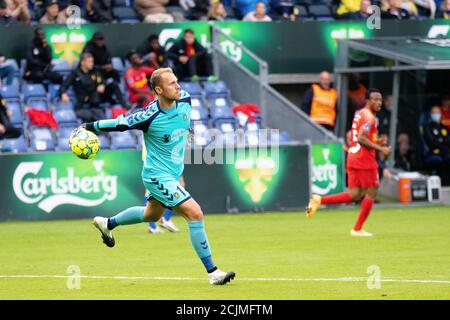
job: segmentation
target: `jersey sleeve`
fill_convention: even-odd
[[[363,112],[361,113],[360,126],[360,130],[369,132],[375,125],[375,117],[368,112]]]
[[[100,120],[90,123],[86,124],[86,129],[95,132],[105,132],[124,131],[136,129],[141,130],[144,132],[147,132],[151,124],[161,111],[152,107],[147,107],[149,108],[143,110],[139,110],[127,115],[121,115],[115,119]]]
[[[178,99],[178,103],[180,103],[184,102],[189,104],[189,107],[191,107],[191,98],[190,94],[186,91],[185,90],[181,90],[180,94],[180,98]]]

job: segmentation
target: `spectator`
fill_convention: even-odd
[[[393,96],[391,95],[386,95],[385,97],[384,95],[383,103],[382,107],[380,111],[377,115],[378,121],[378,130],[380,134],[389,134],[391,113],[393,101]]]
[[[402,169],[406,171],[411,171],[417,168],[414,153],[411,148],[409,135],[406,133],[400,133],[397,137],[397,144],[395,160],[395,167]]]
[[[42,83],[45,79],[52,83],[59,84],[63,82],[63,77],[59,74],[53,71],[52,58],[52,52],[50,47],[48,44],[44,30],[41,27],[34,30],[34,37],[27,51],[26,60],[26,67],[24,79],[36,83]]]
[[[45,3],[45,13],[39,20],[41,24],[64,24],[67,20],[67,16],[64,9],[60,11],[59,3],[58,5],[58,0],[46,0]]]
[[[21,130],[14,127],[13,126],[10,121],[10,110],[7,109],[3,98],[0,93],[0,140],[6,138],[18,138],[21,134]]]
[[[33,18],[37,20],[39,20],[45,13],[45,0],[30,0],[30,1],[32,5],[34,14],[33,13]]]
[[[450,129],[450,95],[444,95],[441,100],[441,105],[442,123],[445,126],[449,129]]]
[[[331,85],[331,74],[325,71],[322,71],[319,76],[319,84],[313,84],[304,94],[301,107],[304,112],[310,116],[311,120],[322,126],[328,130],[332,131],[335,125],[336,115],[337,92]]]
[[[358,12],[356,11],[360,10],[361,4],[361,0],[341,0],[340,3],[340,4],[336,12],[337,15],[340,16],[349,13],[354,12]]]
[[[112,82],[106,85],[101,73],[94,65],[94,59],[91,53],[86,52],[81,55],[79,66],[65,79],[59,93],[63,102],[68,103],[70,99],[67,92],[71,86],[73,87],[76,99],[75,106],[75,111],[78,117],[84,121],[89,122],[105,118],[105,114],[104,110],[99,104],[104,102],[117,103],[113,98],[120,90],[116,83]]]
[[[86,5],[86,11],[89,21],[96,23],[110,23],[114,20],[113,11],[113,0],[87,0]]]
[[[255,10],[255,8],[256,4],[260,2],[264,2],[267,8],[269,5],[269,0],[236,0],[235,3],[236,6],[241,15],[241,17],[244,17],[249,13]]]
[[[371,14],[371,11],[369,14],[369,6],[371,6],[371,1],[369,0],[361,0],[360,3],[359,11],[357,11],[347,12],[339,16],[339,18],[353,20],[364,20],[368,18]]]
[[[0,83],[3,83],[7,85],[11,85],[13,83],[15,71],[14,67],[7,62],[6,63],[6,58],[4,54],[0,51]]]
[[[222,2],[218,1],[220,2],[215,2],[209,7],[208,14],[208,20],[211,21],[225,21],[226,19],[227,14],[224,6]]]
[[[297,20],[297,16],[294,7],[297,1],[293,0],[280,0],[279,3],[279,10],[281,10],[281,15],[284,20],[295,21]],[[271,4],[273,8],[274,3],[273,0]]]
[[[349,101],[353,106],[355,111],[361,109],[365,104],[365,96],[367,89],[362,83],[360,78],[361,78],[359,73],[353,73],[349,75],[348,92]],[[365,0],[363,0],[364,3]]]
[[[189,20],[194,20],[196,21],[201,20],[203,21],[208,19],[208,9],[210,4],[210,0],[193,0],[193,1],[195,5],[189,9],[187,16]]]
[[[147,65],[155,70],[164,67],[168,66],[167,54],[164,48],[159,44],[159,38],[157,34],[151,34],[146,40],[144,44],[138,49],[138,53],[141,55],[143,60]]]
[[[434,0],[409,0],[414,2],[416,7],[417,12],[419,16],[426,16],[433,19],[435,17],[437,8],[436,9],[436,4]]]
[[[113,68],[112,57],[105,43],[104,35],[100,32],[95,32],[92,38],[86,45],[82,51],[85,52],[91,53],[94,58],[94,63],[96,68],[100,70],[104,79],[108,82],[113,81],[120,85],[120,75],[118,71]]]
[[[381,18],[384,19],[389,19],[406,20],[410,18],[408,11],[402,8],[402,0],[389,0],[388,6],[387,10],[381,12]]]
[[[450,19],[450,0],[446,0],[444,1],[443,1],[441,6],[437,14],[437,18]]]
[[[173,16],[167,13],[165,6],[168,4],[169,0],[135,0],[135,8],[138,13],[143,17],[143,22],[150,23],[169,23],[174,22]]]
[[[17,20],[9,14],[7,7],[7,4],[5,0],[0,0],[0,25],[10,25],[17,24]]]
[[[11,16],[17,20],[19,22],[26,24],[30,24],[31,20],[31,15],[28,8],[28,0],[6,0],[8,11],[9,11]]]
[[[266,6],[264,2],[258,2],[255,6],[255,7],[254,11],[250,12],[246,15],[244,16],[243,21],[261,22],[265,22],[272,21],[272,19],[267,15],[266,14]]]
[[[131,65],[131,66],[126,72],[125,77],[129,95],[130,102],[139,108],[146,107],[150,102],[154,100],[154,97],[151,92],[149,85],[148,78],[150,78],[152,74],[155,69],[148,67],[143,65],[143,60],[137,52],[132,52],[128,55],[128,59]]]
[[[196,39],[192,29],[186,29],[184,32],[184,37],[173,45],[168,52],[168,58],[173,61],[175,72],[180,79],[193,78],[194,81],[199,76],[210,76],[212,73],[212,67],[210,58],[206,50]]]
[[[384,178],[388,178],[388,179],[392,177],[392,174],[388,168],[386,163],[388,159],[388,157],[380,152],[378,152],[377,155],[377,160],[379,173],[380,181]],[[386,134],[380,134],[378,141],[377,141],[379,145],[384,146],[389,146],[388,139],[388,135]]]
[[[430,112],[430,120],[424,130],[424,139],[430,153],[426,156],[425,163],[428,167],[436,170],[439,175],[440,175],[444,185],[450,184],[450,137],[448,129],[441,124],[441,109],[437,106],[433,106]]]

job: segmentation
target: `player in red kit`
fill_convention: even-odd
[[[143,61],[137,52],[133,52],[129,54],[128,59],[132,67],[126,71],[125,78],[128,90],[130,102],[140,108],[144,107],[154,100],[154,97],[151,92],[147,78],[151,76],[155,68],[148,67],[143,65]]]
[[[375,89],[368,89],[365,96],[366,102],[365,107],[356,112],[352,124],[352,138],[351,145],[348,151],[347,164],[348,185],[349,191],[337,194],[326,196],[313,195],[310,199],[306,212],[308,218],[312,217],[322,204],[331,204],[350,203],[358,200],[364,192],[365,195],[361,204],[360,214],[351,232],[351,236],[360,237],[367,237],[373,235],[363,229],[363,225],[370,213],[375,200],[379,183],[378,167],[376,159],[376,152],[378,151],[388,157],[391,153],[391,147],[383,146],[379,145],[377,141],[377,124],[375,114],[380,111],[382,103],[382,96],[379,90]]]

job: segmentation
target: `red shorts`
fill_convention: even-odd
[[[378,169],[365,169],[347,168],[348,182],[348,187],[351,188],[359,187],[363,189],[374,187],[379,187],[379,176]]]

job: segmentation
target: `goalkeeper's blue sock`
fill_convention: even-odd
[[[173,215],[173,210],[171,209],[166,209],[164,212],[163,216],[166,221],[169,221]]]
[[[201,260],[205,267],[208,273],[215,271],[217,268],[214,263],[211,257],[211,252],[209,246],[208,240],[206,234],[203,220],[199,221],[189,221],[188,223],[190,238],[193,246],[198,256]]]
[[[149,227],[152,229],[157,229],[157,224],[154,222],[149,222]]]
[[[127,225],[140,223],[144,221],[144,211],[145,207],[141,206],[143,207],[132,207],[127,209],[111,218],[108,219],[108,229],[111,230],[118,226],[119,225]]]

